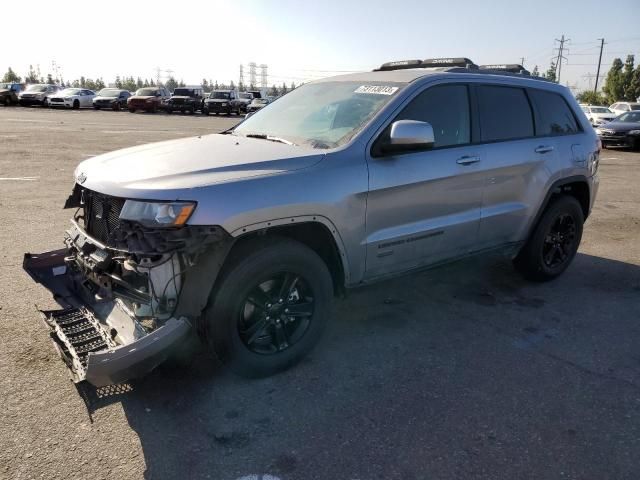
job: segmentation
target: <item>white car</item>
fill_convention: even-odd
[[[58,92],[53,96],[49,98],[49,107],[67,107],[77,109],[83,107],[93,107],[93,99],[96,95],[96,93],[88,89],[76,88],[67,88]]]
[[[615,114],[616,117],[624,113],[631,111],[640,111],[640,103],[632,102],[617,102],[612,105],[608,108]]]
[[[610,110],[606,107],[601,106],[583,105],[581,104],[580,106],[590,123],[594,126],[599,126],[610,121],[614,119],[617,115]]]

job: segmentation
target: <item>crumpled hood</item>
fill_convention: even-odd
[[[97,156],[84,161],[76,168],[75,179],[86,188],[114,196],[135,197],[137,192],[148,198],[167,198],[181,190],[190,189],[252,177],[278,174],[309,167],[321,161],[324,155],[311,147],[294,146],[260,139],[247,138],[226,134],[214,134],[203,136],[167,141],[128,148]]]

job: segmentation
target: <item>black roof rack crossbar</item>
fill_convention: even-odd
[[[439,58],[420,60],[418,59],[387,62],[383,64],[377,69],[374,71],[387,71],[405,69],[424,68],[461,67],[471,69],[479,69],[470,59],[463,57],[452,57],[450,58]]]
[[[501,71],[526,75],[531,73],[522,66],[523,65],[517,64],[492,64],[490,65],[481,65],[479,68],[482,70],[486,70]]]

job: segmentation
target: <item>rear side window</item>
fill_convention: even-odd
[[[546,136],[563,135],[577,133],[579,130],[576,120],[570,108],[562,96],[556,93],[539,90],[531,90],[530,94],[537,111],[536,128],[538,136]]]
[[[478,104],[480,123],[481,141],[496,141],[530,137],[534,136],[533,115],[525,91],[519,88],[486,85],[477,87]]]
[[[434,148],[470,143],[470,119],[468,90],[466,85],[444,85],[429,88],[417,96],[399,115],[395,120],[415,120],[429,122],[433,128],[435,140]]]

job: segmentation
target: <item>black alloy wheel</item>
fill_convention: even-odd
[[[550,268],[556,268],[568,260],[575,249],[576,235],[576,221],[570,214],[566,213],[558,216],[549,229],[544,241],[542,253],[544,263]]]
[[[332,278],[324,261],[308,246],[287,238],[274,236],[266,238],[255,238],[244,241],[231,251],[211,293],[209,304],[204,314],[201,332],[215,356],[235,372],[246,377],[264,377],[289,368],[309,352],[318,341],[330,316],[333,296]]]
[[[308,283],[299,275],[289,272],[282,272],[262,281],[254,286],[245,298],[240,307],[238,322],[238,332],[245,346],[254,353],[267,355],[277,353],[288,349],[302,338],[313,320],[314,309],[315,303],[313,293]]]
[[[568,195],[562,195],[552,200],[542,215],[527,241],[514,260],[514,266],[528,279],[536,281],[545,281],[552,280],[564,272],[571,263],[576,255],[580,244],[583,229],[584,213],[581,205],[575,197]]]

